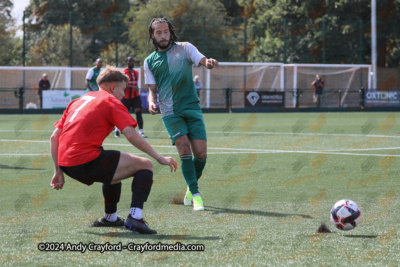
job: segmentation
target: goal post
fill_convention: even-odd
[[[323,96],[324,102],[324,106],[345,106],[358,105],[359,95],[350,95],[358,90],[365,89],[371,90],[371,65],[363,64],[285,64],[285,86],[287,90],[293,90],[293,95],[287,94],[287,106],[297,107],[301,105],[297,103],[299,90],[302,92],[302,106],[312,106],[313,104],[312,98],[314,89],[310,84],[314,81],[317,74],[324,80]],[[332,96],[339,92],[339,97],[335,97]]]

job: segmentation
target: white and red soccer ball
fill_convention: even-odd
[[[359,223],[361,219],[361,211],[357,204],[353,201],[344,199],[335,203],[332,208],[330,216],[332,222],[338,229],[343,230],[350,230],[356,227]]]

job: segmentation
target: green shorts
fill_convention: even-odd
[[[176,140],[185,135],[187,135],[189,139],[194,139],[207,140],[206,131],[204,120],[200,109],[188,109],[183,111],[176,114],[166,116],[162,118],[165,127],[171,139],[172,145],[174,145]]]

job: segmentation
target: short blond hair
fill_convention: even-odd
[[[105,70],[101,71],[96,81],[99,86],[104,83],[111,82],[123,82],[127,83],[129,81],[129,77],[121,71],[115,67],[109,66],[107,66]]]

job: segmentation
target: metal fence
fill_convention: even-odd
[[[288,88],[283,91],[279,90],[263,89],[252,91],[261,94],[265,92],[284,94],[282,105],[276,105],[282,109],[325,108],[364,108],[364,89],[334,89],[324,90],[318,102],[314,98],[314,92],[308,88],[298,88],[296,91]],[[243,88],[218,88],[216,89],[210,89],[211,101],[209,107],[205,107],[204,88],[200,95],[200,104],[205,111],[210,110],[232,111],[233,109],[237,110],[244,109],[258,111],[256,110],[263,110],[257,107],[253,107],[246,99],[248,92],[251,92],[251,89],[243,90]],[[19,110],[22,112],[31,109],[41,110],[42,100],[39,95],[37,89],[31,89],[23,90],[23,88],[0,88],[0,110]],[[64,93],[66,89],[62,88],[55,90]],[[68,89],[68,93],[73,94],[74,90]],[[141,91],[146,92],[148,88],[142,88]],[[346,91],[346,97],[343,96]]]

